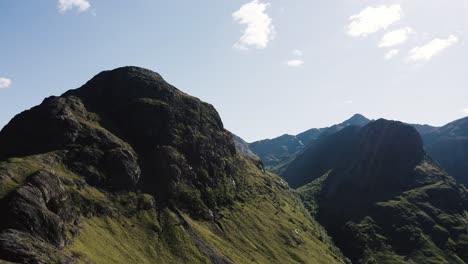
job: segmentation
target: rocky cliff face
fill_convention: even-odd
[[[157,74],[144,69],[132,68],[122,68],[113,71],[101,73],[79,89],[67,92],[63,96],[47,98],[41,105],[23,113],[12,120],[0,134],[0,157],[4,159],[12,157],[21,157],[54,151],[64,151],[63,161],[72,171],[85,177],[88,184],[113,190],[139,190],[154,194],[159,202],[163,203],[180,201],[181,197],[171,197],[180,186],[187,185],[201,190],[200,196],[213,207],[224,198],[208,196],[206,189],[216,189],[227,182],[232,183],[234,170],[231,164],[236,152],[230,133],[224,130],[220,117],[212,106],[185,94],[168,84]]]
[[[304,262],[322,260],[331,263],[344,261],[320,227],[302,210],[299,202],[280,179],[274,175],[264,173],[260,162],[237,152],[231,134],[225,130],[218,114],[212,106],[182,92],[164,81],[160,75],[142,68],[125,67],[99,74],[79,89],[69,91],[59,97],[48,97],[42,104],[16,116],[0,133],[0,258],[13,261],[41,263],[67,262],[122,263],[134,262],[143,263],[162,262],[167,263],[245,263],[255,259],[288,262],[292,255]],[[273,229],[264,233],[253,219],[264,218],[263,226]],[[242,243],[247,240],[255,242],[251,244]]]
[[[413,187],[420,181],[424,181],[413,170],[416,166],[422,162],[425,156],[421,138],[415,129],[402,123],[389,121],[380,119],[364,127],[355,135],[354,144],[349,145],[353,148],[346,152],[349,157],[342,157],[341,160],[345,161],[336,169],[345,171],[345,173],[330,173],[330,184],[327,188],[326,196],[335,197],[341,192],[339,196],[343,198],[342,204],[348,202],[347,198],[342,195],[350,191],[356,191],[355,196],[352,200],[357,203],[367,202],[371,203],[376,200],[387,199],[395,195]],[[362,201],[358,201],[358,197],[362,197]]]

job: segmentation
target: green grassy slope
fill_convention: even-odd
[[[331,241],[322,227],[311,218],[296,195],[292,192],[281,178],[273,174],[262,172],[251,158],[239,156],[238,165],[244,168],[239,176],[243,182],[236,183],[241,191],[237,193],[236,202],[228,207],[220,209],[213,221],[203,221],[192,219],[189,212],[173,208],[159,209],[151,195],[130,192],[112,193],[92,187],[85,183],[82,177],[70,171],[57,160],[61,153],[51,153],[11,159],[0,163],[1,174],[11,176],[1,182],[1,197],[5,196],[22,185],[31,174],[43,169],[54,171],[61,179],[69,195],[75,201],[76,209],[82,215],[72,223],[67,225],[67,241],[64,247],[50,252],[42,261],[47,262],[56,262],[73,259],[80,263],[212,263],[212,256],[234,263],[345,263],[344,258]]]
[[[466,211],[468,198],[468,191],[461,185],[457,185],[452,178],[446,176],[440,180],[428,182],[417,187],[404,192],[388,200],[375,202],[366,213],[351,217],[348,216],[348,221],[340,228],[336,229],[334,238],[347,256],[357,263],[403,263],[462,264],[468,262],[468,212]],[[320,209],[323,185],[330,173],[330,172],[312,182],[296,190],[303,200],[307,209],[313,214],[317,214]],[[414,171],[427,175],[445,175],[438,166],[426,160],[416,167]]]
[[[188,213],[175,209],[164,209],[159,215],[156,209],[128,211],[128,207],[116,206],[114,214],[84,218],[79,225],[79,233],[65,249],[69,254],[78,258],[83,263],[210,263],[210,258],[202,252],[208,250],[212,254],[236,263],[345,263],[339,251],[335,248],[323,229],[306,212],[298,199],[277,175],[265,174],[246,158],[242,158],[241,163],[247,168],[243,176],[246,191],[239,194],[240,201],[220,211],[214,221],[200,221],[192,219]],[[108,201],[116,198],[106,197]],[[136,196],[134,193],[125,196]]]

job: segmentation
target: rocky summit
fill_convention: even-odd
[[[261,160],[237,151],[231,133],[224,129],[221,119],[213,106],[186,94],[169,84],[157,73],[137,67],[126,67],[100,73],[78,89],[69,91],[61,96],[47,98],[39,105],[16,116],[0,133],[0,260],[25,263],[344,263],[348,261],[333,244],[322,227],[307,212],[299,199],[280,177],[264,171]]]

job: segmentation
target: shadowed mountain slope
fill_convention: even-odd
[[[466,186],[468,186],[468,117],[450,123],[442,127],[422,133],[426,151],[451,175]]]
[[[330,241],[324,231],[303,208],[301,202],[278,176],[264,172],[260,161],[237,152],[231,133],[224,129],[222,122],[214,107],[180,91],[163,80],[159,74],[138,67],[126,67],[100,73],[79,89],[69,91],[58,97],[49,97],[39,105],[16,116],[0,133],[0,259],[17,262],[38,263],[322,263],[342,263],[346,261]]]

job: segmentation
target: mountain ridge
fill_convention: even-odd
[[[468,128],[467,124],[468,116],[451,122],[446,125],[440,127],[423,124],[408,124],[416,129],[423,139],[425,149],[439,164],[459,181],[467,186],[468,182],[468,140],[466,140]],[[243,144],[243,148],[250,153],[256,154],[265,164],[266,169],[278,174],[283,175],[287,168],[301,153],[307,149],[312,142],[322,136],[335,133],[342,129],[348,125],[355,125],[362,126],[371,121],[359,114],[355,114],[353,117],[341,123],[328,128],[318,129],[310,129],[295,136],[285,135],[272,139],[263,140],[257,141],[247,145]]]
[[[338,124],[329,127],[321,128],[313,128],[300,133],[294,136],[286,134],[276,138],[257,141],[249,144],[250,150],[260,158],[264,163],[266,168],[275,173],[281,174],[285,166],[292,160],[314,140],[320,137],[321,135],[334,133],[348,126],[353,125],[361,126],[367,124],[370,120],[360,114],[356,114],[348,119]]]

